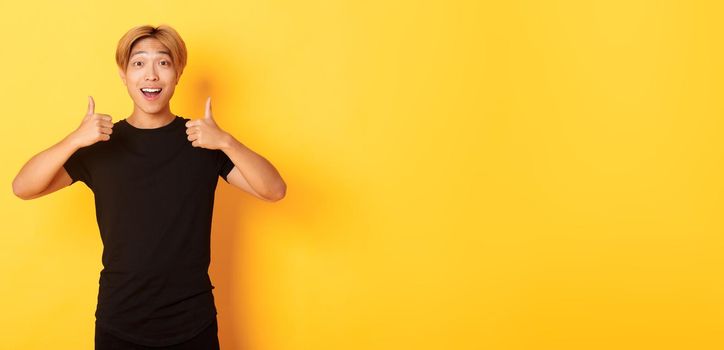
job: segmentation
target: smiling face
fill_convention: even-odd
[[[135,110],[140,110],[148,115],[162,114],[169,110],[169,102],[179,81],[179,76],[173,63],[168,49],[158,39],[148,37],[137,41],[132,47],[129,60],[125,71],[119,70],[120,76],[127,88],[129,94],[134,102]]]

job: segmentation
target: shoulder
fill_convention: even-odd
[[[109,141],[99,141],[95,143],[87,146],[85,146],[77,149],[75,152],[78,156],[89,156],[97,153],[102,150],[101,149],[105,147]]]
[[[185,123],[191,120],[190,118],[187,118],[183,116],[177,115],[177,119],[180,119],[185,126]]]

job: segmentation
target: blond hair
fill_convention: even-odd
[[[140,25],[132,28],[122,36],[118,43],[116,53],[116,62],[119,68],[125,71],[127,67],[133,45],[139,40],[150,37],[158,40],[169,50],[171,58],[179,77],[186,65],[187,53],[185,43],[177,32],[171,27],[167,25],[159,25],[157,28],[150,25]]]

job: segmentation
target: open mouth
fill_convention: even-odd
[[[160,88],[142,88],[141,91],[144,96],[147,100],[155,100],[161,93],[162,89]]]

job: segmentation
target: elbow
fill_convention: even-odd
[[[276,202],[284,198],[286,194],[286,186],[283,182],[274,190],[269,192],[265,197],[268,201],[272,202]]]
[[[12,184],[13,192],[15,196],[21,199],[26,200],[30,199],[31,197],[21,189],[22,188],[18,185],[16,180],[14,180]]]

